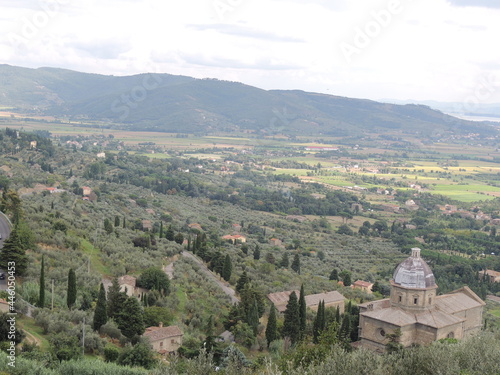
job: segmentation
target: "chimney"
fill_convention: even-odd
[[[162,328],[163,326],[163,322],[159,322],[159,328]]]
[[[421,249],[416,247],[411,249],[412,250],[411,257],[414,258],[420,258],[420,253]]]

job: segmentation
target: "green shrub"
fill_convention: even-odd
[[[109,344],[104,348],[104,355],[106,362],[115,362],[118,358],[120,354],[120,351],[116,346]]]

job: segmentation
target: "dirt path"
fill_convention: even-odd
[[[176,255],[172,257],[171,261],[168,265],[163,267],[162,270],[168,275],[170,280],[172,280],[174,276],[174,263],[179,259],[179,255]],[[164,258],[167,260],[168,260],[168,258]]]
[[[230,287],[228,283],[222,281],[209,270],[201,260],[196,257],[192,254],[186,251],[182,251],[181,255],[187,258],[194,260],[200,267],[203,272],[209,277],[216,282],[219,286],[224,292],[224,293],[230,297],[233,304],[240,302],[236,295],[235,291]]]
[[[39,348],[41,345],[41,340],[36,337],[26,330],[23,330],[26,335],[25,341],[26,340],[31,344],[36,344]]]

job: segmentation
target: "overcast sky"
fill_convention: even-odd
[[[127,75],[145,72],[158,72],[238,81],[265,89],[299,89],[359,98],[380,99],[384,98],[488,103],[500,101],[500,1],[494,0],[192,0],[177,1],[156,0],[0,0],[0,63],[30,67],[50,66],[103,74]]]

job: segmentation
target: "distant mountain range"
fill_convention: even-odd
[[[400,133],[436,137],[453,134],[479,133],[485,135],[497,135],[498,131],[492,124],[460,120],[433,109],[428,106],[411,104],[400,105],[293,90],[264,90],[240,83],[210,79],[202,79],[164,74],[142,74],[123,77],[84,73],[56,68],[31,69],[0,64],[0,107],[13,107],[19,112],[51,115],[74,120],[85,119],[108,122],[130,129],[185,133],[240,132],[244,131],[265,134],[349,136],[371,133]]]

